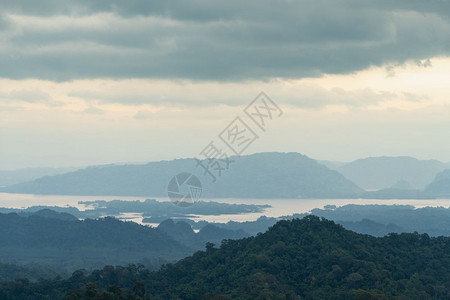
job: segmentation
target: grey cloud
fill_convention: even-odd
[[[0,16],[0,30],[3,30],[8,27],[8,23],[4,16],[1,13]]]
[[[330,90],[318,87],[307,87],[299,91],[299,96],[294,98],[289,96],[287,103],[297,107],[309,109],[319,109],[331,105],[339,105],[356,108],[365,108],[369,106],[376,105],[384,101],[392,99],[396,97],[397,94],[383,91],[378,92],[368,89],[349,91],[344,90],[339,88],[335,88]]]
[[[414,102],[418,103],[419,102],[423,102],[431,99],[430,98],[430,97],[426,95],[414,94],[407,92],[402,93],[402,94],[405,99],[410,102]]]
[[[91,114],[104,114],[105,112],[105,111],[97,107],[90,107],[86,108],[83,112]]]
[[[417,62],[416,60],[416,64],[420,67],[427,68],[432,67],[432,64],[430,59],[427,59],[423,61],[418,60]]]
[[[115,78],[176,78],[225,80],[264,79],[273,77],[296,78],[319,76],[325,73],[347,73],[363,69],[374,65],[403,63],[407,60],[425,60],[431,57],[450,54],[450,20],[447,14],[450,4],[443,1],[361,1],[352,0],[324,1],[209,1],[203,0],[187,1],[146,1],[142,0],[126,1],[57,1],[43,0],[37,5],[30,1],[2,1],[3,13],[18,16],[22,14],[51,17],[65,15],[79,21],[59,28],[56,17],[54,27],[39,26],[35,20],[24,20],[32,24],[24,24],[17,19],[9,25],[10,36],[7,40],[8,50],[0,56],[0,76],[14,78],[43,78],[53,80],[65,80],[102,77]],[[104,25],[76,26],[77,22],[91,22],[85,17],[95,16],[104,20]]]
[[[52,107],[63,106],[64,104],[63,102],[53,99],[53,97],[39,89],[31,88],[29,89],[16,89],[9,92],[0,92],[0,100],[5,103],[15,103],[19,102],[34,103],[41,103]]]
[[[93,14],[100,12],[111,12],[128,17],[143,15],[153,15],[164,16],[176,19],[197,21],[202,22],[214,20],[235,19],[256,19],[265,20],[269,17],[280,19],[295,15],[302,11],[309,13],[324,11],[332,12],[341,9],[358,12],[370,10],[389,11],[400,11],[411,10],[426,13],[435,13],[445,17],[450,17],[450,2],[445,0],[381,0],[373,1],[351,0],[337,0],[333,1],[327,0],[306,1],[298,0],[253,0],[243,1],[237,0],[219,1],[195,0],[190,1],[176,0],[157,0],[153,1],[143,0],[99,0],[95,1],[75,0],[62,1],[58,0],[43,0],[38,2],[33,0],[24,0],[18,1],[0,0],[0,6],[6,11],[22,14],[47,16],[58,15]]]
[[[119,91],[119,89],[112,90],[106,89],[102,91],[97,91],[82,90],[72,91],[68,96],[82,98],[89,103],[94,103],[98,104],[107,103],[115,103],[138,106],[148,104],[156,106],[167,105],[175,105],[179,107],[189,106],[190,107],[199,107],[223,105],[232,106],[245,106],[252,100],[252,96],[224,92],[222,96],[209,96],[208,93],[180,95],[175,90],[173,94],[164,92],[165,96],[157,96],[159,93],[150,93],[144,89],[142,91],[126,90]],[[284,99],[279,105],[289,105],[305,109],[320,109],[330,105],[340,105],[355,108],[364,108],[378,104],[384,101],[400,98],[413,102],[417,102],[427,100],[424,96],[405,92],[400,94],[384,91],[375,91],[370,89],[352,90],[346,90],[339,88],[328,89],[315,85],[303,84],[305,85],[297,85],[294,91],[286,93],[280,92],[276,95],[276,99]],[[146,118],[152,115],[148,110],[140,110],[134,117],[138,119]]]
[[[136,114],[135,114],[133,118],[141,120],[147,119],[151,118],[153,114],[149,111],[143,110],[138,111]]]
[[[2,93],[1,92],[0,97],[14,100],[18,100],[30,103],[35,103],[44,102],[48,103],[53,102],[53,100],[50,95],[40,90],[34,89],[24,89],[22,90],[14,90],[8,93]]]
[[[212,106],[220,104],[225,104],[230,106],[245,105],[249,100],[242,97],[240,98],[231,97],[227,95],[210,97],[208,94],[202,95],[197,94],[193,95],[182,95],[175,93],[175,95],[166,95],[170,93],[164,93],[164,97],[156,93],[149,95],[146,91],[124,90],[120,91],[116,90],[108,91],[77,90],[69,93],[68,96],[72,97],[76,97],[92,103],[114,103],[138,106],[147,104],[156,106],[163,105],[190,106]]]
[[[396,1],[388,0],[380,0],[376,1],[372,1],[371,5],[375,8],[380,10],[399,11],[409,10],[416,11],[423,13],[430,13],[437,14],[444,18],[450,18],[450,1],[444,0],[394,0]],[[359,1],[354,1],[352,2],[356,3]]]
[[[10,112],[23,111],[24,109],[23,107],[17,106],[8,106],[0,105],[0,111],[5,112]]]

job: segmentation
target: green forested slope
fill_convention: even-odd
[[[168,265],[158,272],[150,272],[135,266],[114,268],[106,267],[89,275],[77,271],[69,280],[57,280],[34,284],[19,282],[5,283],[0,290],[0,299],[39,299],[38,293],[45,294],[52,300],[69,294],[71,299],[135,299],[139,298],[158,299],[362,299],[450,299],[450,238],[441,237],[435,238],[417,234],[395,234],[382,238],[358,234],[347,230],[331,221],[312,216],[304,218],[278,222],[265,233],[246,239],[225,241],[218,250],[208,243],[206,251],[197,253],[173,265]]]

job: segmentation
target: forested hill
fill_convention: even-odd
[[[79,268],[93,269],[102,267],[106,264],[124,264],[141,262],[146,259],[153,259],[148,262],[159,265],[161,261],[173,261],[191,254],[192,250],[176,241],[160,230],[140,225],[133,222],[123,222],[110,217],[103,218],[96,220],[89,219],[83,220],[68,220],[55,218],[56,212],[50,217],[43,217],[49,213],[44,213],[22,217],[15,213],[5,214],[0,214],[0,262],[36,264],[44,265],[60,272],[66,271],[70,273]]]
[[[216,181],[212,183],[213,178],[204,172],[194,159],[180,159],[169,161],[151,162],[144,165],[111,165],[91,167],[60,175],[43,177],[32,181],[10,186],[0,190],[4,192],[65,195],[103,195],[126,196],[167,196],[167,185],[171,178],[181,172],[195,173],[203,184],[203,197],[267,198],[294,198],[303,197],[312,198],[329,197],[333,198],[348,197],[355,197],[361,195],[363,190],[358,187],[338,172],[329,169],[316,161],[298,153],[259,153],[251,155],[229,158],[229,165],[222,165],[225,170],[221,171],[221,176],[215,173]]]
[[[208,244],[205,252],[199,252],[172,265],[168,265],[158,272],[150,272],[138,267],[106,267],[89,275],[77,271],[70,279],[33,283],[16,281],[2,284],[0,291],[0,299],[11,299],[11,294],[17,299],[40,299],[35,295],[44,294],[50,299],[57,299],[70,295],[69,299],[149,299],[450,299],[450,238],[443,237],[431,238],[427,235],[411,234],[394,234],[381,238],[354,233],[333,222],[313,216],[309,216],[302,219],[280,221],[263,234],[239,240],[227,240],[217,249]]]
[[[47,209],[34,212],[25,212],[4,214],[0,213],[0,263],[27,265],[44,267],[60,274],[70,274],[75,270],[83,268],[90,270],[101,268],[105,265],[127,265],[131,263],[143,263],[149,268],[156,269],[166,262],[173,262],[192,254],[199,249],[203,249],[206,242],[220,243],[224,239],[246,237],[250,235],[242,230],[235,230],[220,228],[210,224],[203,227],[198,233],[194,232],[189,224],[180,221],[175,224],[172,220],[163,221],[158,228],[143,226],[133,222],[124,222],[112,217],[80,220],[67,213],[60,213]],[[38,274],[52,274],[46,270],[42,270],[46,272],[34,272],[25,278],[36,278]],[[11,277],[4,276],[6,270],[0,265],[0,280]],[[20,269],[17,274],[23,273]]]

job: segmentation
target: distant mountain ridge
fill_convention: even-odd
[[[434,180],[429,184],[425,190],[426,192],[434,195],[437,197],[450,197],[450,169],[447,169],[437,174]]]
[[[33,180],[45,176],[61,174],[72,171],[78,169],[73,167],[71,168],[26,168],[14,170],[0,170],[0,187],[2,187],[20,183],[23,182]]]
[[[208,197],[221,198],[225,197],[236,198],[323,198],[330,197],[335,198],[356,197],[364,191],[336,171],[332,170],[312,159],[298,153],[260,153],[251,155],[229,158],[234,162],[230,164],[229,169],[224,171],[214,184],[201,168],[196,166],[195,159],[178,159],[170,161],[151,162],[144,165],[110,165],[87,168],[59,175],[43,177],[32,181],[10,186],[0,190],[4,192],[19,193],[77,195],[151,196],[167,196],[167,184],[174,175],[183,172],[195,173],[202,182],[203,188],[203,198]]]
[[[435,160],[421,160],[411,157],[406,156],[392,157],[382,156],[384,157],[372,157],[356,160],[343,166],[337,168],[336,170],[360,187],[369,190],[375,190],[391,188],[396,188],[400,185],[409,189],[423,190],[428,184],[432,182],[436,174],[450,167],[450,166],[442,162]]]

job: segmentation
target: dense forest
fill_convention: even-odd
[[[450,237],[432,237],[415,233],[393,234],[380,238],[354,233],[331,221],[314,216],[308,216],[302,219],[284,220],[277,223],[263,234],[238,240],[224,240],[218,249],[211,243],[206,244],[206,251],[200,251],[174,264],[165,265],[161,270],[152,272],[140,266],[116,267],[108,266],[90,273],[83,270],[76,271],[69,279],[42,280],[35,282],[25,280],[5,281],[0,286],[0,299],[90,299],[296,299],[448,299],[450,295]]]
[[[203,248],[206,242],[220,243],[222,239],[235,239],[250,236],[245,231],[220,228],[210,224],[196,233],[192,229],[187,223],[181,222],[176,224],[171,220],[161,223],[161,227],[153,228],[132,222],[124,222],[112,217],[79,220],[71,214],[44,209],[34,213],[14,213],[4,214],[0,213],[0,262],[9,264],[14,263],[27,266],[40,265],[61,275],[70,274],[77,269],[84,268],[90,270],[102,267],[107,264],[124,265],[131,263],[142,264],[151,269],[159,268],[163,263],[172,262],[187,256],[198,250]],[[10,278],[11,272],[2,272],[0,266],[0,280],[4,278]],[[26,278],[37,278],[37,273],[31,273]],[[47,271],[38,274],[49,275],[54,274]],[[28,274],[19,270],[17,274]]]
[[[306,213],[275,218],[263,216],[254,221],[217,223],[187,219],[163,219],[157,228],[151,228],[131,222],[124,222],[111,217],[81,220],[66,212],[59,212],[48,209],[35,211],[22,210],[16,213],[0,214],[0,262],[7,264],[17,264],[18,268],[33,269],[37,272],[24,272],[20,269],[15,272],[0,272],[0,280],[14,278],[14,274],[24,274],[29,276],[17,276],[29,279],[50,278],[56,274],[66,277],[76,270],[83,268],[89,271],[108,265],[142,264],[150,270],[158,269],[162,264],[176,261],[204,248],[205,243],[210,242],[219,245],[223,239],[238,239],[256,235],[265,231],[279,221],[306,217]],[[313,209],[311,214],[331,220],[355,232],[381,237],[391,233],[415,232],[426,233],[431,236],[450,236],[450,231],[446,229],[450,226],[450,209],[440,207],[415,209],[411,206],[365,205],[348,205],[341,207],[329,205],[322,209]],[[46,268],[41,273],[39,266]]]

